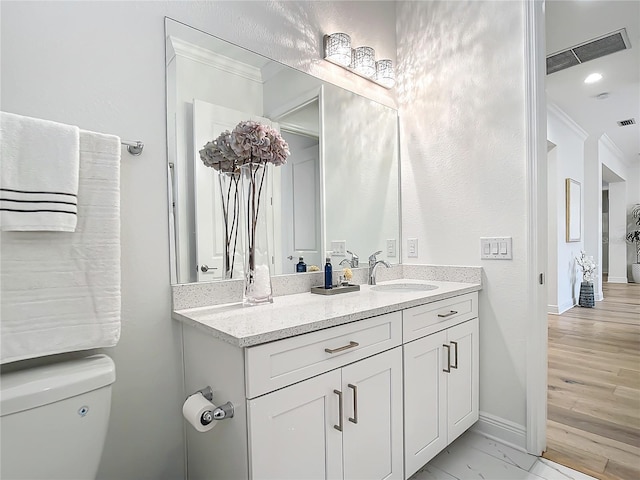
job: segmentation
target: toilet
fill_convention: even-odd
[[[8,480],[21,479],[43,479],[86,480],[95,478],[101,457],[107,430],[111,403],[111,386],[115,380],[115,365],[107,355],[100,354],[84,358],[51,364],[3,374],[0,378],[0,478]]]

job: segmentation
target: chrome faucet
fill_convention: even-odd
[[[382,253],[382,251],[378,251],[369,256],[368,285],[376,285],[376,273],[378,265],[382,264],[389,268],[391,267],[387,261],[383,260],[377,260],[376,257],[377,255]]]
[[[343,259],[338,265],[342,265],[346,264],[351,268],[358,268],[359,266],[359,257],[354,253],[348,250],[346,251],[351,255],[351,259]]]

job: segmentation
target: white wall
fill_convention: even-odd
[[[1,1],[1,110],[77,125],[84,129],[116,134],[127,140],[144,140],[144,154],[133,158],[123,150],[121,178],[123,331],[119,345],[106,351],[116,362],[117,373],[109,431],[98,477],[108,479],[178,479],[184,476],[183,422],[180,408],[184,399],[179,325],[170,319],[166,160],[164,15],[171,17],[385,103],[395,107],[394,93],[321,60],[322,34],[348,30],[356,42],[375,46],[380,57],[396,59],[394,2],[123,2],[101,1],[17,2]]]
[[[555,223],[555,229],[549,229],[549,233],[554,232],[554,238],[549,239],[549,251],[555,250],[557,261],[554,269],[548,272],[548,277],[555,276],[557,291],[554,295],[550,294],[548,298],[557,297],[557,303],[548,305],[550,313],[561,313],[577,304],[580,284],[582,278],[580,272],[575,263],[575,258],[584,247],[585,224],[584,207],[585,190],[584,171],[584,146],[587,134],[561,110],[553,104],[549,104],[547,118],[547,138],[556,145],[555,149],[555,170],[549,172],[549,188],[553,188],[555,192],[553,199],[549,197],[549,223]],[[577,242],[566,242],[566,221],[565,182],[568,177],[581,183],[582,199],[581,240]],[[596,255],[598,252],[586,252],[590,255]]]
[[[480,357],[480,418],[514,433],[517,442],[525,446],[524,427],[526,423],[526,333],[529,317],[524,307],[527,303],[527,242],[525,109],[524,62],[524,8],[521,2],[397,2],[397,19],[399,98],[401,122],[403,238],[419,238],[419,258],[403,258],[404,262],[482,266],[485,274],[479,303],[481,352]],[[486,236],[513,236],[513,260],[480,261],[480,238]]]

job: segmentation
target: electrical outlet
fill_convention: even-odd
[[[418,239],[416,238],[408,238],[407,243],[408,249],[408,257],[413,258],[417,258],[418,256]]]
[[[387,239],[387,244],[386,246],[387,250],[386,255],[389,259],[390,258],[396,257],[396,240],[394,239]]]
[[[335,240],[331,242],[332,255],[334,256],[341,257],[345,257],[346,255],[346,241],[344,240]]]

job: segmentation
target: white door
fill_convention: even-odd
[[[403,416],[402,393],[402,349],[399,347],[347,366],[342,369],[343,415],[343,448],[344,478],[351,480],[403,479],[403,449],[402,426]]]
[[[447,446],[447,420],[446,416],[447,392],[447,373],[442,370],[447,367],[446,352],[443,345],[447,344],[447,331],[442,331],[414,341],[404,345],[404,399],[405,411],[404,424],[405,446],[405,478],[409,478],[443,449]]]
[[[196,256],[198,281],[208,281],[222,278],[223,269],[224,234],[219,181],[215,170],[204,165],[200,158],[199,153],[206,143],[215,139],[225,130],[231,131],[242,120],[252,120],[278,128],[276,124],[267,119],[199,100],[194,99],[193,104],[194,173],[195,183],[194,196],[195,220]],[[241,253],[242,249],[241,245],[236,251],[237,256],[234,266],[233,278],[242,278],[243,267]],[[271,202],[266,202],[270,212],[268,217],[272,217],[272,211]],[[268,193],[269,198],[272,194],[272,187],[270,182]],[[272,231],[270,244],[273,249]],[[243,239],[238,238],[238,243]],[[271,177],[273,178],[273,167]]]
[[[340,370],[335,370],[291,386],[248,401],[250,466],[252,480],[270,479],[274,480],[327,479],[343,479],[342,458],[342,433],[333,426],[340,426],[339,415],[339,396],[333,391],[340,388],[341,380]]]
[[[281,214],[281,239],[282,251],[280,257],[282,261],[282,273],[295,273],[294,267],[298,257],[302,256],[307,265],[322,265],[320,221],[320,210],[319,149],[317,144],[299,151],[293,152],[285,165],[280,167],[281,173],[280,179],[281,183],[282,200],[280,208]],[[295,261],[291,262],[284,260],[289,256],[293,256]]]
[[[448,329],[448,343],[450,347],[451,363],[451,372],[447,375],[448,385],[448,430],[448,444],[454,440],[478,420],[479,409],[479,364],[478,318],[466,322]]]

